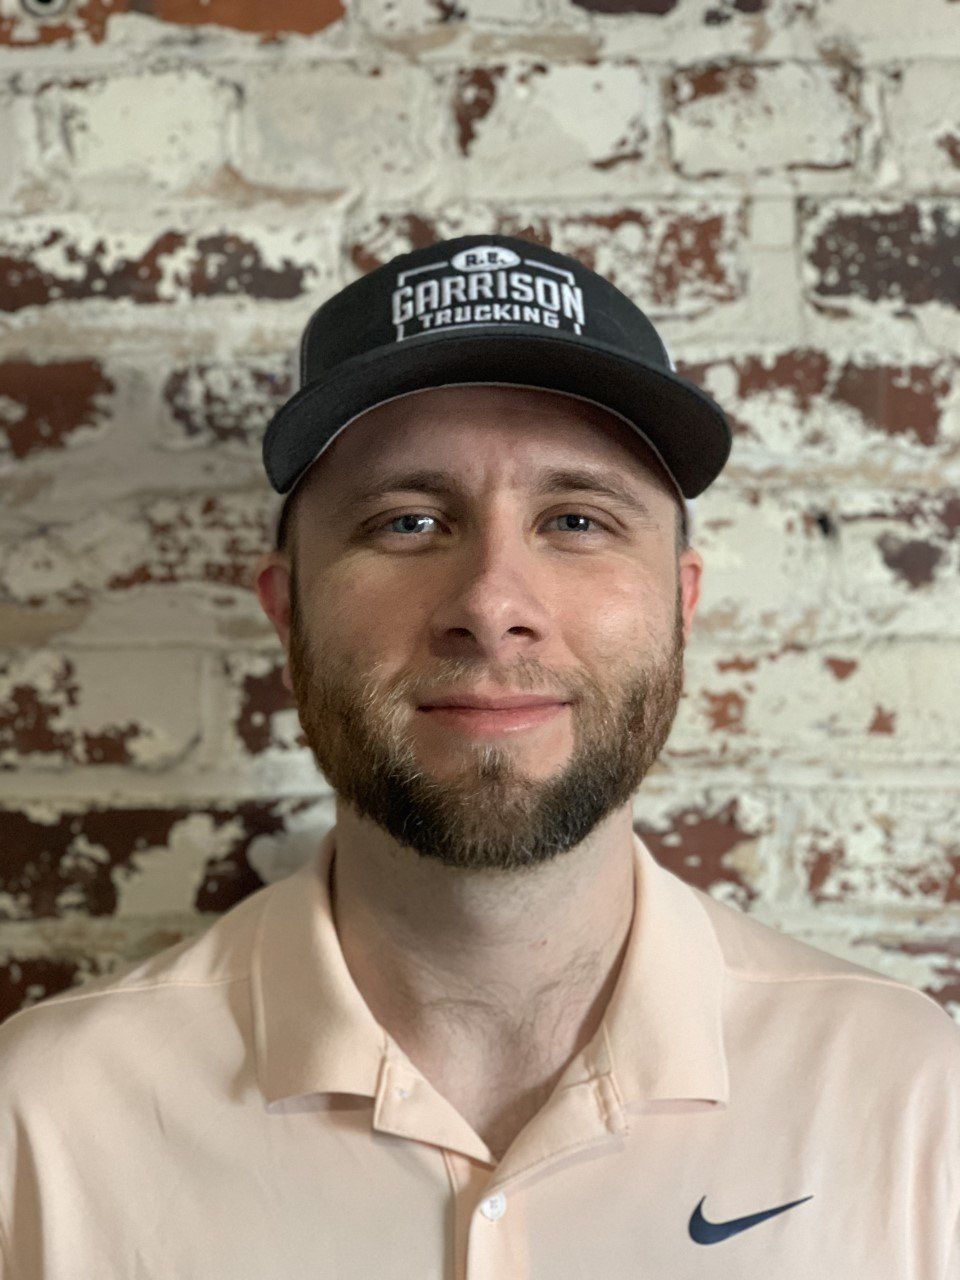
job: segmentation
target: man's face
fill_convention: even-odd
[[[650,468],[659,466],[627,425],[588,404],[548,392],[504,387],[435,388],[373,409],[343,432],[306,477],[297,508],[297,562],[289,586],[289,673],[300,721],[317,766],[340,799],[403,844],[455,868],[515,871],[536,866],[583,842],[598,824],[629,802],[669,736],[682,690],[684,646],[699,592],[700,556],[689,549],[677,564],[675,542],[676,500]],[[433,697],[458,693],[555,695],[571,704],[535,728],[489,735],[446,723],[421,707]],[[611,473],[647,506],[649,517],[619,507],[601,494],[568,491],[539,496],[532,481],[541,468],[587,466]],[[350,494],[386,474],[423,469],[448,471],[464,490],[461,498],[401,489],[360,501]]]

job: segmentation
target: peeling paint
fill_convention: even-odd
[[[0,311],[14,312],[29,306],[84,299],[126,299],[139,304],[171,303],[183,297],[246,296],[261,299],[287,299],[301,296],[309,267],[284,260],[278,267],[268,267],[261,246],[238,234],[193,235],[171,230],[156,237],[140,255],[130,256],[102,235],[87,248],[67,232],[53,228],[32,245],[26,236],[19,237],[16,249],[8,225],[6,236],[0,236]]]
[[[235,440],[243,444],[258,445],[261,441],[265,424],[296,389],[286,360],[273,366],[238,361],[231,362],[199,362],[172,370],[165,380],[161,394],[174,420],[182,426],[184,438],[206,445]]]
[[[453,107],[457,128],[457,142],[461,155],[467,156],[476,135],[476,127],[492,110],[496,100],[498,85],[507,70],[504,64],[458,71],[456,82]]]

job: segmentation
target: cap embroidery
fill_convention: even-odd
[[[392,317],[398,340],[443,329],[524,323],[581,334],[585,321],[583,293],[572,271],[532,258],[522,258],[510,249],[494,245],[480,245],[457,253],[448,259],[399,272],[391,297]],[[514,270],[523,265],[531,270]]]

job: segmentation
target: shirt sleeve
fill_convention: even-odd
[[[2,1222],[0,1222],[0,1280],[13,1280],[13,1275],[7,1247],[6,1238]]]
[[[954,1222],[953,1231],[948,1244],[949,1255],[947,1260],[946,1269],[943,1275],[943,1280],[960,1280],[960,1211]],[[0,1269],[0,1280],[3,1280],[3,1273]]]

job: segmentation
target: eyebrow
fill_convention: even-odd
[[[607,470],[595,470],[581,467],[555,467],[533,473],[534,493],[540,496],[565,492],[581,492],[599,495],[642,519],[653,519],[653,514],[647,504],[615,475]],[[422,492],[465,500],[469,495],[454,477],[441,470],[420,470],[384,474],[348,492],[340,508],[397,492]]]

